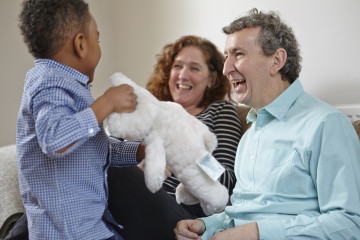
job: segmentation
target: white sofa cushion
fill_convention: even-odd
[[[16,148],[16,144],[8,146],[0,147],[0,191],[1,195],[0,200],[0,226],[2,226],[6,219],[14,213],[23,212],[25,211],[20,197],[18,181],[17,167]]]

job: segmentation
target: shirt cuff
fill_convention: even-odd
[[[100,129],[97,119],[94,113],[90,107],[87,108],[80,112],[76,115],[76,118],[80,124],[81,129],[85,129],[87,131],[86,135],[87,137],[91,137],[97,134],[97,133]]]
[[[133,166],[139,164],[137,160],[137,154],[138,148],[141,142],[139,141],[134,142],[130,141],[118,141],[118,143],[111,146],[111,156],[112,161],[111,164],[112,166],[121,167]]]
[[[258,226],[260,239],[285,239],[285,233],[284,228],[281,222],[280,221],[268,220],[261,220],[256,222]]]
[[[203,235],[202,234],[202,239],[209,239],[217,232],[221,230],[224,230],[224,223],[226,215],[223,211],[222,213],[216,214],[206,217],[202,218],[198,218],[198,219],[203,221],[205,225],[205,229],[206,229]]]

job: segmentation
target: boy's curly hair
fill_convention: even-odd
[[[88,32],[88,28],[91,18],[89,11],[88,4],[81,0],[25,0],[22,4],[22,10],[19,16],[19,27],[24,38],[24,42],[27,44],[29,52],[37,59],[42,58],[52,58],[64,45],[68,39],[78,32],[82,32],[87,36]]]

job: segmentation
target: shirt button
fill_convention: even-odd
[[[88,128],[88,133],[92,134],[94,131],[93,127],[92,129],[91,127],[89,130]]]
[[[251,156],[250,159],[253,160],[256,158],[253,156]]]
[[[248,187],[248,190],[252,190],[252,187]]]
[[[262,128],[263,127],[259,127],[256,129],[260,131]]]

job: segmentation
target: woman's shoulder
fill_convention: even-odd
[[[211,109],[214,110],[214,109],[219,110],[226,110],[235,111],[236,113],[235,105],[232,103],[228,101],[224,100],[218,100],[209,104],[209,107],[208,105],[207,110]]]

